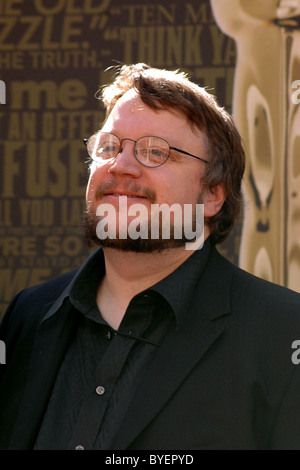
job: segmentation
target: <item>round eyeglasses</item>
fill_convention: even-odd
[[[153,136],[148,136],[142,137],[135,141],[135,140],[129,138],[125,138],[121,140],[113,134],[104,132],[99,132],[84,140],[89,156],[96,162],[100,164],[106,163],[116,158],[118,154],[122,151],[122,143],[127,140],[133,142],[134,142],[134,154],[137,160],[144,166],[153,168],[163,165],[168,159],[170,154],[170,150],[174,150],[202,161],[207,164],[208,161],[200,157],[191,154],[175,147],[171,147],[165,139]]]

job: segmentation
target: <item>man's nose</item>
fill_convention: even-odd
[[[124,139],[121,143],[120,151],[110,165],[109,170],[110,173],[114,173],[120,175],[124,174],[125,175],[129,175],[133,177],[137,178],[141,175],[142,171],[142,166],[137,160],[134,153],[134,142],[129,139]]]

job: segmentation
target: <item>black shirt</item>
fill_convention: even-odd
[[[154,286],[136,295],[129,304],[122,321],[117,331],[113,330],[102,317],[95,300],[99,283],[106,270],[102,249],[97,250],[80,270],[63,295],[45,317],[54,316],[63,300],[70,302],[74,311],[78,311],[82,314],[77,331],[70,344],[60,368],[34,449],[110,449],[136,390],[148,366],[166,335],[184,320],[196,284],[209,256],[210,244],[207,240],[203,248],[197,251],[175,271]]]

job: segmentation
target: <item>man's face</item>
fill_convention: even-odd
[[[132,204],[141,204],[146,208],[150,218],[152,204],[165,204],[172,206],[175,202],[183,208],[183,204],[194,204],[204,202],[202,197],[201,180],[206,170],[206,165],[201,161],[172,150],[168,160],[162,166],[155,168],[149,168],[140,164],[134,156],[134,143],[128,140],[123,142],[122,150],[114,160],[100,164],[93,161],[90,170],[90,175],[86,195],[87,210],[86,231],[87,242],[93,241],[100,245],[135,251],[150,251],[184,245],[184,240],[121,240],[117,239],[109,240],[98,240],[96,234],[96,226],[99,220],[96,216],[96,211],[99,205],[109,204],[115,208],[117,214],[119,214],[121,196],[127,196],[126,201],[128,209]],[[135,141],[144,136],[154,136],[163,138],[172,146],[179,148],[199,157],[206,157],[204,138],[201,132],[193,130],[185,117],[175,111],[161,110],[157,111],[145,105],[136,93],[131,90],[124,95],[116,104],[101,131],[117,135],[120,140],[127,138]],[[133,218],[129,216],[127,220],[128,225]]]

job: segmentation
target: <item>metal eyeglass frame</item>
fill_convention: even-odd
[[[208,161],[202,158],[180,149],[170,146],[168,142],[163,138],[155,136],[143,136],[141,137],[137,140],[135,140],[128,138],[119,139],[116,135],[108,132],[102,132],[104,133],[99,132],[102,134],[106,134],[111,135],[117,138],[120,144],[119,146],[119,150],[116,155],[112,158],[107,161],[109,161],[114,160],[118,155],[122,149],[122,145],[123,141],[127,140],[133,142],[134,142],[135,146],[134,147],[134,153],[135,157],[140,164],[148,168],[156,168],[163,165],[168,159],[170,155],[170,150],[174,150],[186,155],[190,156],[203,162],[207,164],[209,163]],[[166,160],[158,165],[149,166],[141,162],[138,158],[136,148],[136,143],[141,139],[145,138],[146,137],[153,137],[159,139],[160,139],[166,142],[169,148],[169,152],[167,157]],[[87,147],[89,139],[95,135],[98,135],[96,134],[98,133],[94,134],[89,138],[84,138],[83,141],[86,147]],[[93,159],[92,155],[88,152],[91,159],[92,158]]]

